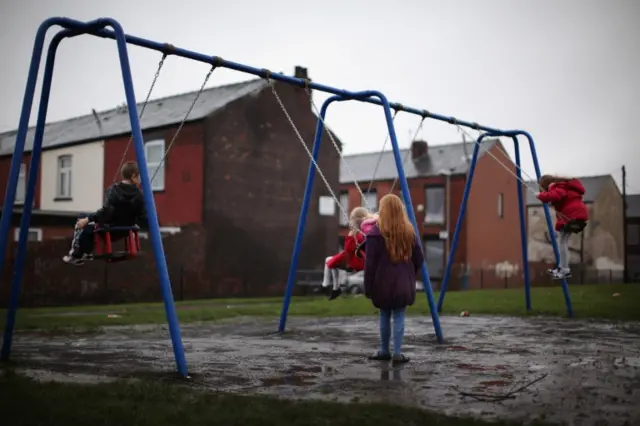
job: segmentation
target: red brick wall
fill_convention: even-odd
[[[185,125],[165,161],[165,190],[154,192],[156,208],[161,226],[179,226],[192,223],[202,223],[203,201],[203,129],[202,122]],[[105,143],[105,187],[111,184],[129,139],[129,135],[108,139]],[[170,128],[144,133],[145,141],[160,137],[164,138],[166,150],[178,126]],[[127,154],[126,160],[136,160],[133,142]]]
[[[69,238],[73,231],[73,219],[69,219],[69,226],[45,226],[33,225],[29,228],[39,229],[42,230],[42,241],[54,240],[59,239],[65,239]],[[10,227],[9,241],[14,241],[14,235],[19,226]]]
[[[471,268],[492,270],[497,263],[507,262],[518,267],[518,278],[522,270],[522,256],[517,196],[517,187],[518,181],[490,156],[485,153],[477,163],[471,191],[466,218],[467,226],[467,259]],[[505,155],[502,145],[496,144],[489,151],[510,167],[515,174],[515,166]],[[503,193],[503,217],[498,216],[498,195]],[[502,287],[504,283],[492,279],[496,287]],[[518,284],[515,277],[510,280],[514,286],[519,286],[523,283]],[[471,279],[471,287],[478,285],[477,280]],[[486,281],[484,287],[492,287]]]
[[[152,250],[149,241],[141,240],[143,253],[134,260],[112,264],[97,260],[80,267],[73,267],[63,263],[60,259],[69,248],[70,239],[29,244],[24,274],[20,306],[45,306],[137,302],[162,300],[157,270]],[[205,232],[200,226],[194,225],[183,229],[181,233],[163,238],[175,299],[182,299],[215,296],[215,287],[210,286],[203,271],[204,261],[202,251]],[[9,261],[3,272],[0,294],[0,306],[6,306],[8,300],[9,284],[13,271],[13,261],[15,254],[15,244],[11,244]],[[188,245],[196,250],[185,251],[184,247]]]
[[[204,222],[209,234],[206,250],[209,272],[216,286],[229,295],[274,293],[282,294],[285,287],[309,164],[308,156],[270,90],[264,90],[231,103],[222,111],[206,119],[205,181],[206,185]],[[321,269],[327,254],[336,249],[337,216],[320,216],[318,212],[318,197],[329,193],[320,177],[316,177],[299,262],[300,269]],[[312,112],[306,92],[293,86],[277,83],[277,91],[307,145],[312,146],[317,119]],[[330,140],[325,134],[318,162],[333,189],[338,186],[339,158]]]
[[[3,195],[2,200],[3,202],[5,197],[9,174],[12,156],[2,156],[0,159],[0,190]],[[40,174],[38,174],[38,178],[36,182],[35,203],[35,208],[39,208],[40,204],[39,202],[40,198]],[[29,167],[30,157],[31,159],[30,153],[23,155],[23,160],[22,162],[26,164],[26,170],[27,178],[28,180]]]
[[[426,207],[426,186],[441,185],[446,188],[446,179],[443,175],[433,177],[408,179],[408,185],[418,225],[421,231],[422,237],[438,235],[440,231],[445,230],[445,226],[424,225],[424,211],[420,212],[416,209],[418,205],[422,205]],[[452,176],[450,180],[450,193],[449,234],[452,239],[458,212],[460,207],[465,181],[464,176]],[[456,252],[455,263],[465,263],[466,259],[466,224],[463,224],[460,235],[458,248]],[[340,188],[342,192],[348,191],[349,195],[349,211],[360,204],[360,195],[356,187],[352,184],[342,184]],[[379,199],[388,193],[394,181],[376,181],[371,188],[376,190],[379,204]],[[343,237],[350,231],[347,227],[341,227],[339,236]],[[394,193],[400,195],[399,183],[396,182]],[[361,186],[362,191],[366,192],[369,183],[366,183]]]

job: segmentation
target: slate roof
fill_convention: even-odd
[[[404,169],[407,179],[418,177],[426,177],[440,174],[446,170],[454,174],[467,174],[468,166],[465,155],[465,143],[459,142],[440,145],[429,145],[428,151],[429,155],[428,160],[412,161],[410,157],[404,162]],[[349,155],[344,156],[345,162],[341,162],[340,169],[340,183],[369,182],[372,178],[381,151],[368,153]],[[394,180],[397,176],[397,170],[392,150],[385,150],[383,154],[377,171],[375,175],[375,180]],[[488,149],[499,143],[498,139],[487,139],[483,141],[482,147]],[[470,160],[474,147],[474,142],[469,140],[466,144],[466,153]],[[402,161],[409,154],[410,148],[400,150]],[[481,149],[479,158],[485,153]],[[344,163],[348,163],[348,169]],[[352,174],[348,173],[350,168]]]
[[[640,217],[640,194],[627,194],[627,217],[632,218],[636,218]]]
[[[611,175],[600,175],[596,176],[592,176],[578,177],[585,187],[585,194],[583,198],[585,202],[594,202],[602,187],[609,179],[613,179]],[[534,195],[531,191],[527,191],[527,206],[540,206],[542,204]],[[528,186],[535,188],[537,184],[534,182],[527,182]]]
[[[101,140],[105,138],[126,134],[130,132],[130,122],[127,107],[113,109],[97,113],[101,126],[92,114],[61,121],[46,124],[43,145],[44,149],[75,143]],[[201,94],[189,117],[188,122],[197,121],[224,107],[231,102],[263,89],[268,84],[262,79],[254,79],[248,81],[206,89]],[[179,123],[180,124],[198,91],[152,100],[147,105],[141,121],[142,130],[146,130]],[[16,130],[0,134],[0,155],[12,154],[15,142]],[[29,129],[25,146],[25,151],[30,151],[33,145],[34,127]],[[139,113],[143,102],[139,102],[138,107]]]

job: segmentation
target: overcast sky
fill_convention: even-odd
[[[526,128],[534,136],[543,172],[578,175],[613,174],[620,183],[620,168],[626,161],[630,192],[640,192],[640,135],[634,123],[640,119],[640,0],[447,0],[397,0],[393,1],[347,0],[260,2],[256,0],[208,1],[111,0],[107,2],[88,0],[0,0],[0,53],[2,60],[0,132],[17,127],[33,40],[39,23],[51,16],[65,16],[85,20],[108,16],[118,19],[128,33],[240,62],[291,74],[295,65],[306,66],[315,81],[351,90],[378,89],[394,101],[502,129]],[[125,101],[115,42],[87,36],[65,41],[58,54],[48,119],[52,121],[112,108]],[[345,153],[380,150],[387,132],[381,108],[354,102],[333,105],[326,120],[346,144]],[[156,87],[154,98],[197,89],[210,66],[171,56]],[[161,54],[133,47],[129,48],[137,99],[143,101]],[[428,121],[420,135],[433,145],[462,140],[454,126]],[[420,118],[401,113],[396,121],[400,146],[407,146]],[[229,70],[216,70],[208,86],[244,80],[253,77]],[[533,176],[531,161],[527,151],[524,172]],[[318,106],[327,96],[317,93]],[[35,104],[31,124],[35,121]]]

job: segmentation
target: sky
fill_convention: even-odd
[[[636,0],[447,0],[397,0],[393,1],[347,0],[258,2],[254,0],[169,2],[144,0],[129,1],[59,0],[0,0],[0,55],[4,58],[0,83],[0,132],[17,128],[34,37],[40,22],[54,15],[84,20],[110,16],[120,22],[127,33],[262,68],[292,74],[296,65],[306,66],[313,81],[350,90],[380,90],[392,101],[500,129],[524,129],[532,134],[543,173],[581,176],[611,173],[620,185],[621,166],[626,163],[629,193],[640,193],[640,134],[633,124],[640,116],[640,2]],[[115,42],[87,35],[64,41],[57,54],[48,122],[114,108],[125,101]],[[345,154],[380,151],[388,132],[381,107],[352,101],[332,105],[326,121],[345,144]],[[151,98],[156,98],[199,89],[210,66],[181,58],[169,57]],[[161,55],[157,52],[132,46],[129,50],[137,101],[144,100]],[[455,126],[427,119],[418,137],[433,145],[462,141],[461,133]],[[395,123],[400,147],[408,147],[421,118],[400,112]],[[226,69],[216,69],[207,87],[246,80],[255,77]],[[521,143],[524,176],[536,176],[527,144]],[[315,92],[317,108],[328,95]],[[513,143],[505,139],[505,146],[513,158]],[[30,121],[35,122],[35,104]]]

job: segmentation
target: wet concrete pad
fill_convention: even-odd
[[[640,323],[617,323],[549,318],[441,317],[446,343],[437,345],[431,322],[425,318],[411,317],[406,323],[404,352],[413,359],[409,364],[393,368],[386,363],[370,362],[365,357],[375,351],[379,341],[376,318],[337,318],[329,319],[289,318],[288,333],[275,335],[276,321],[242,317],[214,323],[191,324],[182,327],[193,386],[230,392],[268,394],[294,398],[309,398],[349,402],[362,401],[387,402],[421,407],[452,415],[468,415],[489,419],[516,419],[527,421],[538,419],[584,425],[640,424]],[[16,334],[13,357],[19,368],[38,378],[87,382],[87,377],[94,377],[96,382],[115,377],[145,377],[171,378],[174,370],[173,354],[166,326],[107,327],[98,335],[60,335],[46,336],[36,333]],[[541,381],[496,403],[481,401],[492,395],[504,395],[540,377]]]

